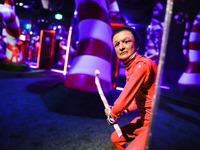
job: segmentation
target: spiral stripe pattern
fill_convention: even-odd
[[[188,56],[189,62],[188,66],[186,70],[181,76],[178,81],[179,84],[184,85],[190,85],[199,86],[200,84],[200,10],[199,12],[196,16],[196,18],[193,23],[192,29],[190,33],[189,40],[189,49]]]
[[[101,71],[100,79],[102,84],[102,88],[104,91],[108,91],[112,89],[111,80],[111,63],[112,45],[111,38],[112,30],[109,24],[108,11],[106,0],[75,0],[76,6],[78,12],[79,34],[79,45],[77,51],[77,56],[72,60],[71,68],[68,73],[64,84],[66,88],[72,88],[77,90],[93,92],[96,92],[97,90],[94,80],[95,79],[94,72],[97,69]]]
[[[16,62],[18,62],[18,56],[16,54],[19,52],[16,52],[16,46],[18,42],[20,34],[20,25],[19,20],[15,12],[14,4],[13,0],[5,0],[5,1],[4,5],[0,5],[0,21],[3,21],[7,34],[7,36],[6,37],[8,42],[6,50],[6,56],[5,61]]]

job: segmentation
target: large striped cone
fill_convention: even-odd
[[[79,33],[79,44],[76,57],[72,61],[71,67],[64,83],[65,87],[83,91],[96,92],[97,90],[95,83],[95,71],[97,68],[100,72],[100,76],[99,76],[101,84],[103,90],[106,91],[112,90],[111,79],[111,65],[112,43],[111,38],[112,30],[109,24],[108,11],[107,7],[106,0],[89,0],[91,1],[85,0],[76,0],[76,7],[78,11]]]
[[[186,70],[181,76],[178,81],[179,84],[181,85],[198,86],[200,85],[200,10],[199,12],[196,17],[196,18],[193,23],[192,29],[190,33],[189,40],[189,50],[188,54],[189,62],[188,66]]]
[[[20,32],[20,25],[19,20],[15,12],[14,4],[13,0],[5,0],[5,1],[4,5],[0,5],[0,21],[3,21],[4,25],[6,29],[7,35],[6,37],[8,42],[6,50],[6,56],[5,60],[7,61],[14,62],[18,62],[18,48],[16,46],[19,40]]]
[[[181,12],[180,12],[174,16],[174,19],[177,24],[181,24],[185,22],[185,27],[184,36],[182,42],[183,53],[188,59],[188,46],[187,48],[189,35],[190,25],[190,20],[188,14]]]

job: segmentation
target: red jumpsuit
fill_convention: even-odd
[[[120,139],[116,132],[116,131],[112,133],[111,138],[111,140],[117,149],[117,150],[121,150],[125,149],[127,143],[131,141],[132,141],[129,145],[128,147],[129,149],[131,145],[132,146],[133,140],[136,141],[136,137],[145,131],[147,133],[149,123],[151,114],[151,110],[154,92],[155,83],[157,71],[157,65],[151,60],[145,57],[138,54],[136,54],[136,56],[131,60],[125,64],[127,81],[123,91],[115,102],[110,114],[114,119],[116,119],[120,117],[124,111],[124,110],[129,109],[127,110],[132,111],[137,108],[138,108],[140,115],[141,116],[134,119],[129,123],[121,128],[123,135]],[[142,140],[141,142],[145,143],[146,139],[145,135],[144,138],[138,138]]]

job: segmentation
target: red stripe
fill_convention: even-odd
[[[15,46],[14,46],[9,43],[7,43],[7,47],[11,52],[12,50],[12,48],[13,50]]]
[[[186,29],[184,30],[189,32],[190,30],[190,28],[184,28]]]
[[[83,4],[83,2],[79,4],[78,9],[78,21],[80,22],[81,20],[90,18],[97,19],[103,21],[108,24],[109,24],[109,20],[108,15],[104,9],[99,6],[96,2],[90,1],[85,1]]]
[[[7,20],[6,21],[6,22],[11,23],[15,21],[16,19],[16,14],[12,13],[11,12],[11,17]]]
[[[200,41],[197,41],[193,42],[189,42],[189,49],[198,50],[200,50]]]
[[[3,4],[7,4],[13,6],[14,6],[14,1],[12,0],[5,0],[5,3]]]
[[[95,39],[87,38],[88,39],[84,39],[80,41],[77,52],[77,56],[82,55],[92,55],[97,56],[106,60],[110,62],[111,60],[111,50],[109,46],[105,43],[99,40]]]
[[[117,0],[109,0],[109,3],[112,3],[116,1]]]
[[[11,28],[5,25],[6,31],[8,34],[16,38],[18,38],[20,35],[20,28],[19,27],[17,28]]]
[[[200,24],[195,24],[197,25],[193,25],[191,32],[196,32],[200,33]]]
[[[182,46],[183,49],[188,49],[187,44],[183,45]]]
[[[148,49],[154,49],[155,51],[155,46],[149,45],[148,44]]]
[[[200,62],[190,62],[188,65],[188,67],[185,72],[188,73],[200,73]]]
[[[75,74],[67,76],[65,82],[64,80],[64,85],[66,88],[70,88],[82,91],[96,92],[98,91],[96,86],[95,83],[95,78],[96,77],[85,74]],[[100,79],[101,86],[104,92],[105,91],[110,91],[112,88],[111,84],[108,82]]]

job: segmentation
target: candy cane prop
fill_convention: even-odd
[[[189,37],[190,24],[190,20],[188,14],[181,12],[180,12],[174,16],[174,19],[177,24],[181,24],[185,22],[185,27],[184,36],[182,41],[182,45],[183,53],[188,59],[188,53],[189,51],[187,46]]]
[[[100,72],[101,71],[97,70],[95,72],[95,83],[97,87],[98,91],[99,94],[104,105],[107,110],[108,108],[109,113],[111,110],[108,103],[108,102],[102,90],[98,76],[100,73]],[[120,128],[118,124],[117,123],[116,121],[113,125],[113,126],[117,133],[120,138],[122,135],[121,129]]]
[[[0,4],[0,21],[3,21],[3,23],[5,27],[7,33],[6,37],[8,42],[6,50],[6,56],[5,61],[16,63],[18,63],[18,59],[19,51],[17,47],[16,46],[19,40],[20,34],[20,24],[19,19],[15,12],[14,1],[12,0],[5,0],[4,5]]]

